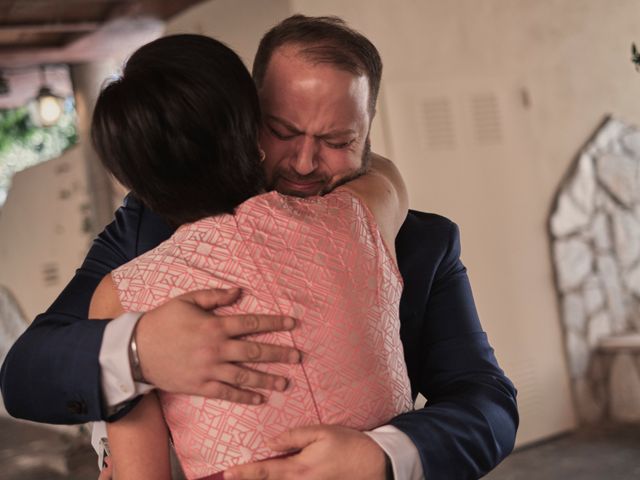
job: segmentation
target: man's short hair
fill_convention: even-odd
[[[103,89],[97,101],[92,122],[92,140],[102,162],[112,174],[147,206],[175,226],[224,212],[231,213],[236,206],[263,190],[264,180],[258,144],[260,109],[256,89],[250,74],[238,56],[218,40],[199,35],[175,35],[158,39],[138,49],[127,62],[122,75]]]
[[[373,117],[379,90],[382,72],[382,62],[376,47],[363,35],[347,26],[343,20],[335,16],[312,17],[296,14],[282,21],[267,32],[260,42],[253,64],[253,78],[259,90],[262,86],[268,65],[275,50],[286,44],[300,46],[300,54],[313,63],[327,63],[356,75],[366,75],[369,85],[369,112]]]

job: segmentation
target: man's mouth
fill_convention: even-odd
[[[325,184],[323,180],[302,181],[298,180],[292,180],[282,177],[280,177],[277,183],[277,189],[283,193],[294,194],[294,195],[298,194],[303,196],[314,195],[321,192]]]

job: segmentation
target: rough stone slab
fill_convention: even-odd
[[[569,354],[569,363],[571,378],[576,379],[583,378],[586,374],[589,362],[590,350],[588,345],[583,335],[569,331],[567,334],[567,343]]]
[[[640,297],[640,263],[624,274],[624,280],[627,288],[631,292]]]
[[[603,338],[610,336],[612,328],[611,325],[611,320],[607,311],[601,311],[592,317],[589,321],[587,335],[588,343],[591,349],[597,348]]]
[[[599,253],[604,253],[608,251],[612,248],[612,243],[607,216],[604,212],[600,211],[593,217],[590,229],[590,235]]]
[[[611,118],[603,124],[594,139],[591,148],[597,151],[603,151],[611,149],[612,144],[616,144],[621,136],[627,133],[627,125],[622,122],[622,121],[615,118]]]
[[[594,160],[590,155],[583,153],[579,158],[576,170],[573,177],[568,184],[567,192],[580,208],[587,216],[591,217],[593,213],[595,204],[596,178],[595,173]]]
[[[582,297],[579,293],[571,293],[564,296],[562,300],[563,310],[563,321],[566,329],[578,333],[583,334],[586,332],[587,322],[587,318]]]
[[[605,301],[605,297],[599,280],[596,275],[592,274],[585,281],[583,285],[583,300],[586,313],[589,315],[603,308]]]
[[[554,236],[562,237],[575,232],[587,226],[589,221],[589,217],[576,203],[567,193],[563,193],[559,198],[557,208],[551,219],[551,230]]]
[[[640,421],[640,375],[636,367],[633,357],[628,353],[619,353],[615,358],[611,367],[610,382],[610,415],[613,420],[625,422],[633,422]]]
[[[593,257],[590,249],[586,242],[578,238],[569,238],[571,239],[557,241],[554,246],[554,254],[558,276],[559,285],[562,292],[566,292],[579,287],[581,283],[592,270],[592,261]]]
[[[638,161],[628,156],[617,154],[605,153],[598,157],[596,161],[598,177],[608,190],[617,200],[628,208],[632,208],[633,204],[637,202],[639,193],[640,186],[638,183]]]
[[[629,131],[621,137],[621,142],[625,149],[632,155],[640,159],[640,132],[634,129]]]
[[[612,319],[612,332],[617,334],[626,330],[627,326],[627,317],[624,296],[624,292],[617,265],[613,257],[608,255],[601,255],[597,257],[597,269],[602,279],[606,296],[608,309]]]
[[[615,249],[616,255],[621,266],[625,269],[637,262],[640,256],[640,223],[632,212],[621,210],[612,215],[612,221]]]

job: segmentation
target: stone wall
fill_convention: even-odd
[[[640,354],[632,348],[626,348],[623,359],[617,359],[613,348],[602,353],[600,346],[605,338],[627,335],[640,330],[640,130],[617,119],[607,118],[581,152],[559,190],[549,224],[557,288],[559,296],[566,348],[575,401],[579,417],[584,422],[596,421],[611,413],[618,400],[629,393],[614,390],[636,384],[640,390]],[[627,380],[621,381],[621,374]]]

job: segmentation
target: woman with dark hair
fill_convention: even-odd
[[[279,455],[267,446],[268,439],[294,427],[323,423],[338,424],[362,430],[370,429],[413,407],[400,338],[398,308],[403,283],[395,263],[394,238],[407,212],[406,190],[397,170],[391,163],[375,156],[368,172],[323,196],[300,198],[264,192],[258,136],[260,112],[256,91],[249,74],[237,55],[215,39],[195,35],[164,37],[140,48],[129,60],[121,78],[104,88],[94,111],[92,138],[104,165],[150,208],[178,229],[169,240],[106,276],[94,294],[90,309],[90,318],[113,318],[126,311],[144,312],[192,289],[241,287],[241,300],[219,312],[280,314],[302,319],[294,330],[254,336],[263,343],[292,346],[305,353],[300,364],[254,364],[247,367],[290,379],[288,387],[263,392],[266,401],[248,405],[159,391],[145,395],[131,413],[107,426],[116,479],[169,478],[169,431],[187,478],[214,477],[229,467]],[[230,384],[240,370],[229,370]]]

